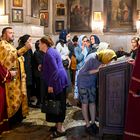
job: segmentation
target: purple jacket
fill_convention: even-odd
[[[53,48],[49,48],[44,57],[43,64],[43,78],[47,86],[49,86],[53,87],[54,91],[55,95],[56,94],[60,93],[63,89],[64,88],[67,86],[68,86],[68,80],[66,72],[63,66],[61,57],[59,53],[58,51],[57,53],[57,50]]]

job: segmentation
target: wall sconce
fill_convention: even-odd
[[[140,34],[140,11],[138,11],[138,20],[136,21],[136,25],[137,33]]]
[[[0,15],[0,25],[10,24],[9,23],[9,19],[8,15]]]
[[[93,12],[93,16],[92,25],[92,31],[97,34],[101,33],[102,35],[103,31],[103,27],[102,14],[101,12]]]

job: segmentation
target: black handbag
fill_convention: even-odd
[[[69,62],[67,58],[66,60],[62,60],[63,66],[66,68],[68,68],[69,64]]]
[[[61,109],[61,102],[59,100],[55,100],[55,94],[53,99],[46,99],[46,97],[43,103],[41,108],[41,112],[48,114],[58,115],[61,114],[62,110]]]

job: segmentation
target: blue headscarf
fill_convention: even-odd
[[[86,35],[81,35],[78,39],[78,45],[81,49],[82,47],[82,41],[85,36]],[[85,58],[86,57],[88,53],[87,48],[87,47],[86,45],[83,51],[84,57]]]
[[[82,45],[82,40],[84,36],[85,38],[85,35],[80,35],[80,37],[78,39],[78,45],[81,49]]]
[[[66,43],[67,41],[66,42],[66,37],[69,32],[66,30],[62,30],[59,35],[59,41],[63,41],[61,42]]]

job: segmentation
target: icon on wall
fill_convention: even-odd
[[[91,21],[92,17],[91,19],[92,15],[91,17],[92,14],[91,13],[92,9],[91,11],[92,7],[92,0],[69,0],[68,3],[68,22],[70,26],[70,31],[73,32],[87,32],[91,31]]]
[[[12,22],[23,22],[23,9],[12,9]]]
[[[23,5],[23,1],[21,0],[13,0],[13,7],[22,7]]]
[[[63,3],[57,3],[56,6],[56,15],[59,16],[64,16],[65,14],[65,7]]]
[[[55,24],[55,31],[58,32],[59,32],[64,29],[64,21],[56,21]]]
[[[105,9],[105,14],[106,18],[104,22],[105,26],[105,31],[114,32],[131,32],[135,31],[135,29],[133,25],[134,25],[134,17],[136,17],[136,0],[106,0],[106,3],[105,1],[104,6],[106,10]]]
[[[35,18],[39,18],[39,7],[38,9],[39,5],[39,1],[37,0],[31,0],[31,4],[32,2],[31,7],[31,16]]]
[[[48,10],[48,0],[41,0],[39,1],[40,5],[40,10]]]
[[[45,11],[46,12],[40,12],[40,25],[43,26],[48,27],[49,21],[49,13]]]

